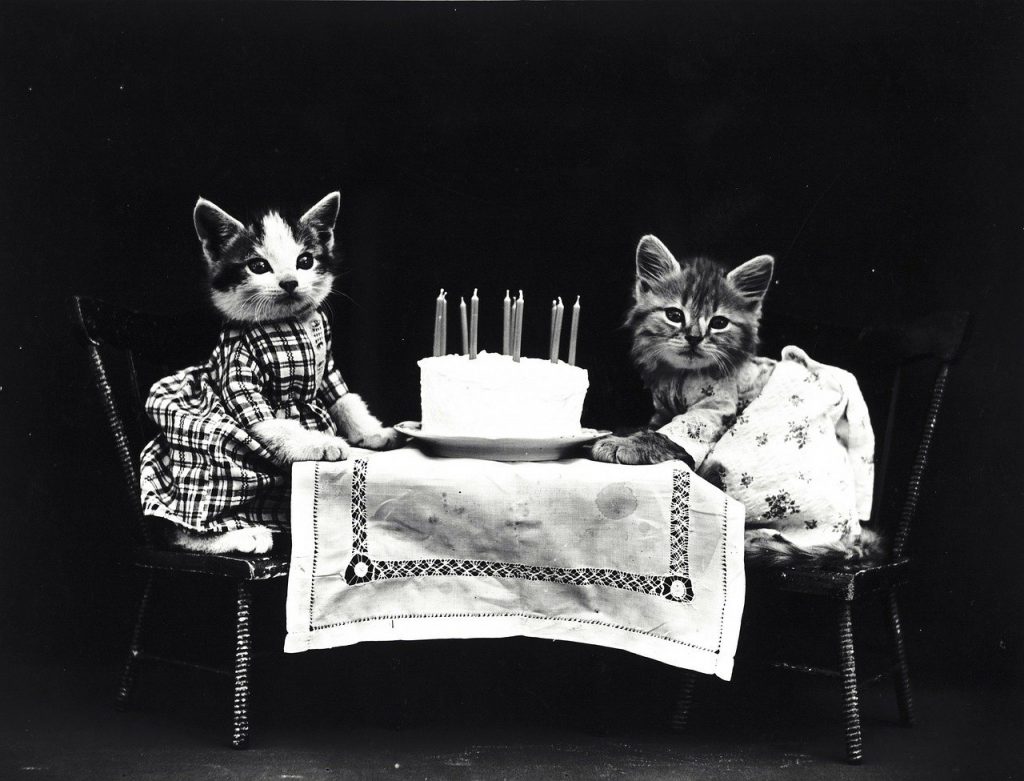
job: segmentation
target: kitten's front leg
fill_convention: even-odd
[[[393,428],[383,426],[379,420],[371,414],[362,398],[355,393],[349,392],[338,399],[330,410],[331,417],[349,442],[354,445],[374,450],[390,450],[401,446],[404,442],[404,437]]]
[[[693,470],[694,461],[687,451],[667,437],[655,431],[641,431],[625,437],[611,436],[600,439],[591,448],[592,457],[598,461],[634,465],[652,464],[672,460],[682,460]]]
[[[270,419],[254,424],[248,432],[270,452],[276,464],[286,467],[295,462],[306,461],[335,461],[344,460],[348,457],[349,447],[345,440],[336,436],[306,429],[297,420],[283,419]]]

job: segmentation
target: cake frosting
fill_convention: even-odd
[[[579,434],[582,409],[589,383],[587,371],[578,367],[536,358],[523,358],[517,363],[510,356],[481,352],[472,360],[463,354],[424,358],[419,361],[421,379],[422,431],[428,434],[495,438],[512,437],[564,437]]]

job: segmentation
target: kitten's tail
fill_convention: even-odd
[[[768,566],[780,566],[793,563],[814,561],[823,563],[832,562],[855,562],[867,559],[879,558],[885,551],[884,540],[876,531],[864,528],[858,536],[849,535],[833,543],[813,546],[804,548],[796,545],[777,532],[767,529],[754,529],[745,531],[745,561]]]

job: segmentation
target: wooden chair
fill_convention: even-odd
[[[255,556],[202,554],[160,547],[151,530],[152,520],[143,516],[139,491],[139,453],[156,430],[145,414],[143,404],[151,384],[160,377],[205,357],[205,352],[195,349],[204,342],[188,339],[187,328],[181,321],[154,318],[91,298],[76,296],[71,301],[71,317],[88,355],[89,364],[116,448],[133,534],[132,566],[142,575],[141,595],[131,632],[129,649],[116,697],[119,708],[128,705],[141,661],[155,660],[229,676],[233,681],[233,716],[232,747],[245,748],[249,737],[250,674],[253,655],[251,628],[252,583],[285,577],[288,570],[288,554]],[[229,667],[215,667],[151,653],[143,649],[142,635],[151,593],[155,584],[202,577],[230,585],[235,594],[234,659]]]
[[[873,678],[893,674],[901,722],[910,727],[915,720],[902,626],[896,589],[908,579],[911,561],[906,547],[911,523],[916,513],[921,487],[950,370],[962,351],[969,323],[967,312],[935,314],[899,327],[865,329],[852,337],[848,329],[784,322],[765,328],[771,347],[765,354],[776,355],[783,344],[803,346],[813,358],[854,371],[869,406],[876,435],[876,480],[870,528],[880,531],[887,541],[886,551],[880,558],[845,564],[799,563],[777,568],[747,566],[748,599],[777,604],[784,595],[800,595],[789,599],[826,600],[835,614],[839,655],[838,670],[789,661],[776,661],[770,665],[784,670],[830,676],[841,680],[847,762],[859,764],[863,757],[853,619],[855,604],[880,600],[888,619],[891,648],[891,669]],[[685,672],[672,720],[673,729],[682,730],[688,721],[697,675]]]

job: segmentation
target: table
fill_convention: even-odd
[[[523,636],[584,642],[622,649],[677,666],[730,679],[744,599],[743,507],[677,461],[647,466],[623,466],[578,459],[553,462],[519,463],[429,457],[412,446],[384,453],[355,450],[347,461],[295,463],[292,482],[292,550],[287,602],[287,653],[341,646],[367,641]]]

